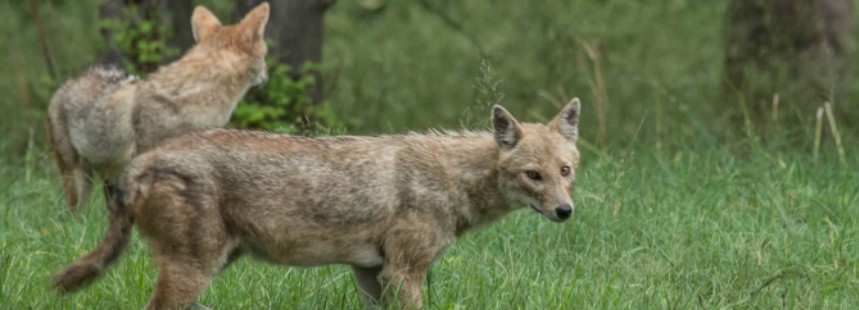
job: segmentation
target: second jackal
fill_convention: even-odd
[[[267,51],[263,36],[269,13],[269,4],[263,3],[251,11],[240,23],[225,26],[207,9],[198,6],[194,11],[191,20],[196,44],[180,59],[159,69],[144,80],[139,80],[119,70],[97,67],[66,83],[53,95],[48,111],[47,130],[56,161],[62,176],[62,183],[67,202],[71,208],[88,202],[94,174],[99,174],[107,180],[114,178],[135,155],[159,145],[168,139],[195,130],[223,126],[228,120],[237,103],[251,86],[264,83],[268,77],[264,58]]]

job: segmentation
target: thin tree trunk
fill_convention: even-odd
[[[165,63],[176,59],[186,52],[194,43],[193,30],[190,22],[194,6],[191,0],[165,0],[161,2],[161,9],[167,14],[160,14],[161,19],[160,22],[166,24],[171,25],[172,30],[172,34],[167,41],[167,46],[178,50],[179,52],[176,56],[165,59]]]
[[[36,0],[29,0],[28,2],[33,19],[36,26],[40,44],[44,60],[48,69],[49,74],[52,79],[56,79],[57,75],[50,55],[50,51],[45,34],[44,28],[38,8],[38,4]]]

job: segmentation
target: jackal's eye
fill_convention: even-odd
[[[526,176],[530,179],[535,181],[539,181],[542,180],[542,177],[539,172],[531,170],[527,170],[529,171],[525,171]]]
[[[565,177],[570,175],[570,171],[571,171],[569,166],[562,166],[560,170],[561,175]]]

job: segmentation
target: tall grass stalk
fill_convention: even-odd
[[[771,120],[773,124],[778,124],[779,112],[779,96],[778,94],[774,94],[772,102]]]
[[[822,134],[823,120],[824,108],[820,107],[817,111],[816,116],[816,120],[814,140],[813,151],[813,161],[816,163],[818,159],[820,147],[821,138]]]
[[[462,120],[460,121],[461,127],[468,128],[475,126],[483,125],[488,118],[483,116],[488,114],[492,105],[499,104],[504,97],[504,93],[500,91],[500,86],[503,81],[497,77],[498,73],[488,59],[483,59],[480,64],[479,71],[479,75],[475,80],[475,99],[473,104],[468,105],[464,112]]]
[[[752,146],[756,148],[758,139],[754,131],[754,126],[751,117],[750,111],[747,104],[745,96],[743,96],[738,93],[739,98],[738,102],[740,106],[743,118],[743,122],[746,136]]]
[[[27,145],[25,153],[25,163],[26,167],[25,172],[25,182],[30,183],[32,180],[33,171],[39,163],[37,161],[37,154],[39,153],[35,148],[35,129],[31,126],[28,130],[28,136]]]
[[[598,136],[599,142],[602,147],[606,147],[607,131],[607,122],[608,94],[607,94],[600,61],[600,56],[593,46],[586,41],[582,41],[581,45],[584,47],[587,56],[593,66],[593,79],[589,83],[590,87],[595,99],[594,106],[597,113],[598,131]]]
[[[842,144],[841,135],[837,128],[836,120],[833,114],[830,102],[826,102],[824,105],[825,112],[829,122],[831,132],[835,141],[839,158],[839,161],[843,169],[847,169],[848,165],[846,159],[845,151]]]

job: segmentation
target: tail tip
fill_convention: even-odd
[[[85,287],[98,277],[103,269],[93,264],[77,264],[77,263],[67,267],[61,271],[53,275],[51,279],[51,287],[62,295],[72,293],[80,289]]]

